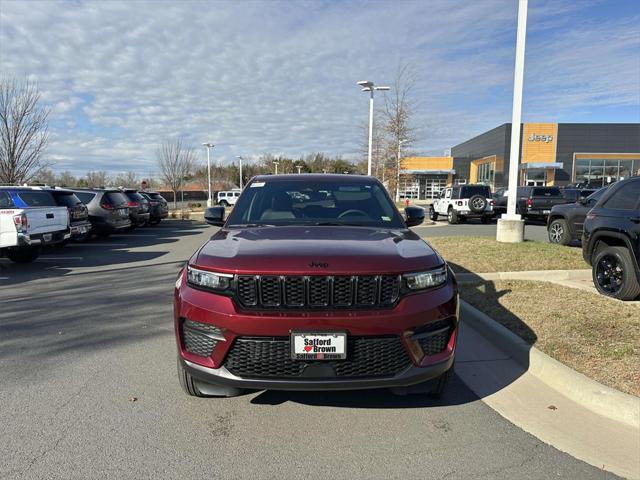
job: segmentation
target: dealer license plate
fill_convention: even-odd
[[[543,214],[547,215],[550,214],[550,210],[543,210]]]
[[[343,332],[317,333],[298,332],[291,332],[291,354],[293,359],[298,360],[333,360],[346,358],[346,343],[347,335]]]

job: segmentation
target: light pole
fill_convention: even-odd
[[[397,157],[396,174],[396,188],[395,201],[399,203],[399,185],[400,174],[401,152],[401,145],[407,140],[402,139],[398,139]]]
[[[208,190],[207,207],[212,207],[213,205],[212,199],[211,182],[211,170],[210,153],[210,149],[216,146],[210,142],[206,142],[201,144],[207,148],[207,160]]]
[[[239,186],[242,191],[243,187],[243,182],[242,169],[242,165],[243,157],[241,156],[237,156],[235,157],[239,159]]]
[[[297,171],[298,172],[296,173],[301,174],[301,171],[302,165],[298,164],[296,165]]]
[[[279,161],[273,161],[273,163],[275,166],[275,175],[279,174],[278,173],[278,169]]]
[[[368,166],[367,175],[371,176],[372,172],[372,146],[373,124],[373,107],[374,91],[377,90],[387,91],[391,88],[387,86],[375,86],[373,81],[360,81],[356,83],[362,87],[362,91],[366,91],[370,92],[369,113],[369,127],[368,150]]]
[[[524,68],[528,0],[519,0],[516,48],[512,114],[508,193],[507,213],[498,220],[496,240],[500,242],[511,243],[521,243],[524,238],[524,222],[516,212],[517,190],[518,186],[521,116]]]

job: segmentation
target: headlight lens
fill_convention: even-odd
[[[444,284],[447,280],[447,268],[444,266],[430,271],[408,274],[404,275],[407,287],[412,290],[418,290],[436,287]]]
[[[190,266],[187,266],[187,280],[189,284],[206,289],[219,291],[226,290],[230,287],[233,275],[220,273],[215,273],[194,268]]]

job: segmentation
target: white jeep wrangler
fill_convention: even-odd
[[[494,215],[493,204],[490,188],[485,185],[460,185],[443,189],[437,198],[429,208],[429,216],[432,221],[437,221],[440,216],[446,216],[450,224],[456,224],[464,221],[468,218],[480,218],[483,223],[489,223]]]

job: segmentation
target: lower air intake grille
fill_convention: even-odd
[[[185,320],[182,326],[182,332],[185,349],[190,353],[204,357],[209,357],[219,341],[214,338],[210,338],[212,334],[220,335],[221,331],[214,326],[189,320]]]
[[[450,338],[452,329],[451,323],[447,320],[435,322],[427,327],[426,331],[421,332],[421,337],[418,341],[425,355],[429,356],[440,353],[445,350]]]
[[[399,338],[395,336],[386,336],[382,337],[349,337],[347,343],[347,359],[327,361],[301,361],[291,359],[290,342],[288,337],[238,337],[227,355],[225,366],[234,375],[245,378],[279,378],[302,377],[309,378],[308,374],[302,375],[306,368],[312,365],[323,365],[330,366],[335,375],[326,375],[326,368],[320,378],[333,377],[351,378],[380,377],[391,377],[405,370],[411,363]]]

